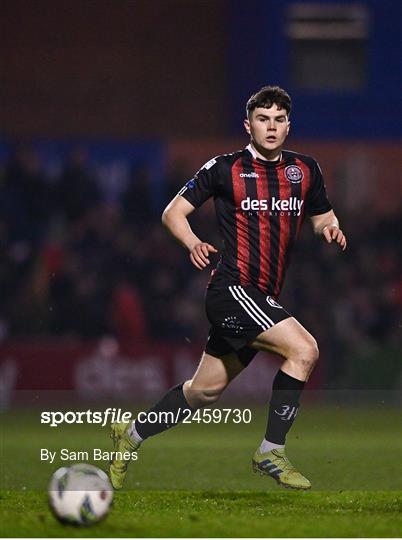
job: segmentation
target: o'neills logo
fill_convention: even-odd
[[[240,173],[239,177],[240,176],[242,178],[259,178],[259,176],[258,174],[254,172],[249,172],[251,173]]]
[[[304,201],[296,198],[298,197],[291,197],[288,199],[276,199],[274,196],[270,199],[251,199],[249,196],[241,201],[241,209],[244,211],[259,211],[282,212],[295,212],[295,215],[300,216],[302,207]]]

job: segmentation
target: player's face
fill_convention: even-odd
[[[289,131],[290,124],[288,116],[285,109],[279,109],[275,103],[271,108],[265,108],[261,107],[254,109],[251,113],[249,118],[244,121],[245,129],[250,136],[253,144],[259,152],[269,157],[275,157],[281,150]]]

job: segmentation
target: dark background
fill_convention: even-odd
[[[269,82],[275,82],[290,90],[294,101],[294,132],[295,136],[329,138],[400,138],[402,106],[401,29],[402,3],[394,0],[367,0],[356,2],[337,0],[314,2],[284,0],[280,2],[257,0],[119,0],[115,2],[100,0],[85,2],[74,0],[67,2],[4,0],[1,7],[1,130],[4,136],[54,137],[101,136],[150,138],[165,137],[229,136],[242,134],[241,124],[245,102],[252,91]],[[322,21],[317,39],[296,39],[295,21]],[[311,13],[311,5],[320,7],[319,11]]]

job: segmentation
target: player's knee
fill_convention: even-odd
[[[221,396],[222,390],[210,388],[210,389],[195,390],[195,395],[194,397],[197,403],[197,408],[199,408],[214,404]]]
[[[293,349],[291,355],[292,359],[298,363],[311,368],[315,365],[319,357],[319,351],[317,343],[315,339],[311,337],[310,339],[303,340],[303,342],[299,343],[298,346]]]
[[[196,409],[201,408],[214,403],[219,399],[225,387],[218,386],[207,388],[202,388],[202,389],[194,387],[193,381],[186,381],[184,388],[184,393],[187,401],[192,408]]]
[[[201,393],[201,400],[203,404],[201,406],[211,405],[212,404],[219,400],[220,397],[223,390],[219,388],[213,389],[214,388],[210,389],[204,389]]]

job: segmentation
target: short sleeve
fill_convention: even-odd
[[[213,158],[205,164],[203,166],[181,189],[177,194],[182,196],[196,208],[200,206],[209,198],[215,195],[218,181],[218,168],[217,159]]]
[[[323,214],[330,211],[333,208],[327,197],[326,190],[322,173],[320,168],[317,162],[314,162],[312,174],[312,183],[310,189],[308,193],[307,204],[307,214],[311,216]]]

